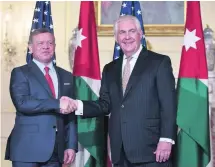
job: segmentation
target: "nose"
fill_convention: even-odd
[[[49,49],[49,44],[48,43],[44,43],[43,46],[44,49]]]
[[[130,37],[130,35],[128,31],[126,34],[126,39],[129,39]]]

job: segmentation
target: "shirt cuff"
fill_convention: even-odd
[[[175,141],[171,139],[167,138],[160,138],[159,142],[160,141],[167,142],[174,144],[175,144]]]
[[[75,115],[83,115],[83,102],[81,100],[77,100],[78,104],[77,110],[75,111]]]

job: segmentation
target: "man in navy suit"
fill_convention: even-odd
[[[31,33],[29,40],[29,48],[33,56],[33,60],[28,64],[13,69],[11,74],[10,87],[10,94],[14,105],[16,109],[16,115],[15,124],[9,137],[6,150],[6,159],[12,160],[13,167],[61,167],[63,163],[66,164],[70,164],[75,159],[75,155],[77,151],[77,126],[76,117],[73,113],[69,114],[76,107],[70,102],[73,97],[73,78],[71,73],[61,68],[56,66],[51,62],[55,51],[55,36],[47,29],[41,28],[43,29],[38,29]],[[63,99],[62,96],[68,97]]]
[[[106,114],[110,114],[109,125],[109,131],[112,161],[115,167],[172,167],[171,156],[172,146],[175,142],[176,132],[176,114],[177,108],[176,104],[175,81],[172,71],[171,62],[168,56],[159,54],[145,49],[141,44],[141,40],[143,35],[140,24],[137,18],[133,16],[128,15],[119,17],[114,26],[115,39],[119,44],[124,54],[119,58],[111,62],[104,67],[102,76],[99,101],[74,101],[77,107],[76,114],[85,117],[93,117]]]

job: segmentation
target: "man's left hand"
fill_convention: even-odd
[[[67,165],[71,164],[74,160],[76,155],[75,151],[72,149],[68,149],[64,151],[64,164]]]
[[[164,162],[168,160],[170,156],[172,147],[172,143],[168,142],[160,141],[157,146],[157,148],[155,152],[153,153],[156,154],[156,161],[159,162]]]

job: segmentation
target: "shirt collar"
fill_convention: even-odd
[[[141,44],[139,48],[137,51],[138,52],[135,52],[132,56],[133,59],[137,59],[140,53],[143,48]],[[126,59],[126,55],[124,53],[123,59]]]
[[[37,60],[35,59],[33,59],[33,61],[40,69],[40,70],[44,72],[44,68],[47,66],[48,68],[49,66],[50,72],[54,70],[54,67],[52,62],[51,62],[47,65],[45,65]]]

